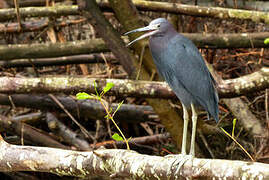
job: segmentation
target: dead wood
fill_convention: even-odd
[[[97,88],[100,92],[105,86],[108,82],[113,83],[114,87],[107,93],[111,95],[122,96],[144,97],[157,98],[174,98],[175,96],[173,92],[165,82],[139,81],[123,79],[106,79],[96,78],[78,77],[62,76],[56,77],[50,76],[44,77],[46,76],[38,78],[16,77],[0,77],[0,93],[9,93],[7,94],[16,93],[69,93],[73,94],[85,91],[91,93],[95,93],[95,89],[94,84],[97,83]],[[246,94],[263,90],[269,87],[269,68],[263,66],[260,70],[248,75],[243,76],[238,78],[225,80],[219,82],[218,86],[218,90],[220,97],[225,98],[237,97]]]
[[[73,116],[78,117],[85,117],[93,119],[104,119],[105,115],[106,115],[104,109],[99,102],[91,100],[77,100],[69,97],[59,96],[55,96]],[[137,123],[147,121],[157,120],[158,117],[150,106],[135,105],[129,104],[122,104],[121,108],[117,112],[114,117],[117,121],[129,122],[132,123]],[[12,101],[16,107],[25,107],[47,111],[52,111],[62,112],[62,109],[47,95],[20,94],[10,95]],[[11,105],[10,98],[6,95],[0,93],[0,104],[5,105]],[[119,105],[113,102],[110,106],[114,112]]]
[[[74,55],[79,55],[89,53],[105,52],[109,51],[107,46],[102,39],[91,39],[93,40],[76,41],[72,42],[58,43],[34,44],[6,45],[0,45],[0,61],[5,61],[14,59],[29,58],[44,58]],[[185,33],[184,35],[189,38],[200,48],[209,48],[213,49],[218,48],[256,48],[269,47],[269,45],[264,45],[264,39],[269,37],[269,33],[253,33],[231,34],[202,34],[198,33],[192,34]],[[151,61],[151,56],[149,53],[148,55]],[[128,56],[124,58],[129,59]],[[116,58],[120,61],[118,57]],[[46,59],[45,61],[50,61]]]
[[[183,177],[191,177],[207,179],[217,178],[226,179],[237,179],[241,178],[252,179],[256,179],[260,178],[267,179],[269,178],[268,164],[259,163],[253,162],[235,161],[212,159],[201,159],[197,158],[187,160],[176,174],[176,170],[179,164],[174,162],[179,162],[183,160],[181,155],[172,155],[163,157],[144,155],[129,150],[119,150],[115,149],[111,150],[97,150],[93,152],[82,152],[43,147],[21,146],[13,145],[6,143],[1,137],[0,146],[0,171],[4,172],[19,171],[25,171],[48,172],[60,175],[83,177],[97,175],[107,176],[116,178],[139,179],[179,179]]]
[[[150,1],[136,0],[132,2],[139,10],[148,11],[164,12],[168,13],[183,14],[195,16],[207,17],[223,19],[241,19],[250,20],[254,22],[263,22],[267,24],[269,23],[268,13],[266,12],[245,10],[215,7],[206,7],[190,5],[182,4],[178,3],[158,2]],[[55,17],[71,15],[79,15],[78,6],[66,6],[44,7],[30,7],[20,8],[20,13],[22,17],[43,17],[41,16]],[[0,21],[4,21],[13,19],[17,16],[13,8],[9,9],[0,9]],[[108,1],[102,1],[97,4],[103,8],[110,8]]]
[[[72,55],[85,54],[90,53],[105,52],[109,51],[107,47],[104,42],[100,39],[90,39],[92,40],[78,41],[62,43],[56,43],[34,44],[30,44],[8,45],[0,45],[0,61],[3,60],[17,59],[24,58],[42,58],[55,57]]]
[[[115,56],[111,54],[103,54],[105,55],[103,56],[99,54],[89,54],[91,55],[85,54],[81,54],[83,55],[66,56],[62,57],[48,58],[28,59],[16,59],[8,61],[0,61],[0,67],[4,68],[17,67],[29,67],[36,66],[34,67],[51,66],[59,65],[78,64],[84,64],[99,63],[103,63],[105,62],[103,58],[104,57],[108,63],[115,64],[120,64],[115,60]]]
[[[55,6],[51,7],[30,7],[20,8],[20,12],[21,18],[30,17],[56,17],[72,15],[79,15],[78,6]],[[0,21],[5,21],[10,20],[16,18],[16,14],[13,7],[8,9],[0,9]]]
[[[27,124],[19,122],[20,121],[15,121],[9,118],[0,115],[0,120],[1,132],[10,132],[8,133],[14,134],[14,133],[19,136],[23,136],[23,139],[25,139],[38,145],[40,145],[50,147],[54,147],[64,149],[68,149],[70,148],[64,145],[63,145],[54,139],[49,135],[45,132],[35,128]]]
[[[29,32],[43,30],[43,29],[48,27],[49,26],[59,27],[63,27],[80,23],[85,22],[85,20],[84,18],[79,20],[74,20],[58,21],[53,22],[53,25],[51,21],[47,20],[40,20],[25,22],[21,22],[21,31],[24,32]],[[17,23],[1,23],[0,26],[0,33],[17,33],[19,29],[19,24]]]
[[[89,143],[84,139],[78,137],[78,134],[73,131],[64,124],[57,119],[52,113],[46,113],[46,119],[48,126],[53,133],[58,136],[62,138],[62,140],[70,145],[74,146],[78,149],[76,150],[82,150],[86,151],[87,150],[91,150]]]

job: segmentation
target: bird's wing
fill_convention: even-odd
[[[167,49],[163,55],[170,57],[167,63],[171,67],[168,69],[174,70],[173,74],[174,76],[169,78],[175,78],[204,108],[215,118],[215,115],[218,114],[218,108],[216,107],[218,102],[218,97],[214,85],[214,80],[207,67],[199,51],[195,45],[188,39],[180,35],[178,35],[171,39]],[[214,112],[209,112],[213,110]]]

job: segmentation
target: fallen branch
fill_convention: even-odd
[[[54,7],[48,6],[50,7],[32,7],[20,8],[20,12],[21,18],[30,17],[56,17],[72,15],[79,15],[78,7],[76,6],[52,6]],[[16,18],[16,14],[13,7],[8,9],[0,9],[0,21],[5,21],[10,20]]]
[[[69,56],[50,58],[30,59],[18,59],[7,61],[0,61],[0,67],[6,68],[15,67],[29,67],[36,66],[34,67],[47,66],[63,65],[74,64],[84,64],[99,63],[103,63],[105,62],[103,58],[105,56],[105,60],[109,63],[115,64],[119,64],[115,59],[114,55],[110,54],[104,54],[104,56],[103,56],[99,54],[86,54],[84,55],[79,55]]]
[[[108,48],[102,39],[93,39],[89,40],[79,41],[60,43],[32,44],[8,45],[0,45],[0,61],[5,61],[14,59],[31,58],[44,58],[65,56],[78,55],[91,53],[104,52],[109,52]],[[198,33],[190,34],[185,33],[184,35],[189,38],[200,48],[212,48],[210,49],[219,48],[258,48],[269,47],[269,45],[264,45],[264,39],[269,37],[269,33],[252,33],[230,34],[202,34]],[[48,59],[44,60],[48,62]]]
[[[223,179],[240,179],[238,178],[255,179],[261,178],[265,179],[269,178],[269,165],[261,163],[210,159],[201,159],[197,158],[187,160],[176,174],[176,170],[179,165],[176,162],[184,161],[182,156],[178,155],[164,157],[144,155],[132,151],[112,149],[114,150],[97,150],[93,152],[81,152],[75,151],[41,147],[24,146],[20,146],[8,144],[1,138],[0,145],[0,172],[23,171],[48,172],[60,175],[83,177],[91,175],[108,176],[111,178],[152,179],[153,177],[159,179],[179,179],[183,177],[205,178],[210,179],[214,178]]]
[[[95,89],[94,84],[97,83],[97,88],[100,92],[105,85],[109,82],[115,85],[108,94],[119,96],[147,97],[152,98],[172,98],[176,96],[165,82],[139,81],[132,80],[91,78],[83,77],[79,77],[61,76],[59,77],[51,77],[29,78],[5,77],[0,77],[0,93],[9,93],[7,94],[16,93],[70,93],[74,94],[75,93],[84,91],[92,93],[95,93]],[[263,67],[258,71],[248,75],[233,79],[224,80],[218,84],[218,90],[220,97],[225,98],[237,97],[246,94],[263,90],[269,87],[269,68]]]
[[[8,96],[9,95],[0,94],[0,105],[11,105],[11,100],[16,107],[23,107],[42,110],[45,111],[53,111],[62,112],[62,109],[47,95],[20,94],[16,94]],[[93,100],[77,100],[69,97],[59,96],[55,96],[71,114],[76,117],[80,116],[81,117],[86,117],[92,119],[104,119],[106,114],[103,107],[100,103]],[[132,123],[137,123],[147,121],[158,120],[158,117],[153,110],[151,106],[147,106],[126,104],[122,104],[121,108],[117,112],[114,117],[118,121],[122,121]],[[114,112],[117,108],[119,104],[113,103],[110,106]]]
[[[20,59],[21,58],[43,58],[64,56],[73,55],[84,54],[101,52],[105,52],[109,51],[104,42],[100,39],[90,39],[92,40],[78,41],[62,43],[56,43],[34,44],[30,44],[8,45],[0,45],[0,60]]]
[[[53,139],[52,137],[45,132],[35,128],[27,124],[22,123],[18,121],[15,121],[13,120],[0,115],[0,122],[1,132],[8,132],[12,134],[14,134],[14,133],[19,136],[23,135],[23,139],[27,140],[36,144],[36,145],[40,145],[44,146],[60,148],[64,149],[68,149],[70,148],[66,146]]]
[[[226,19],[235,19],[250,20],[254,22],[263,22],[267,24],[269,23],[269,17],[267,12],[255,11],[235,9],[228,8],[212,7],[206,7],[190,5],[182,4],[178,3],[158,2],[139,0],[134,0],[133,2],[137,9],[145,11],[151,11],[171,13],[178,14],[184,14],[194,16],[209,17],[213,18]],[[20,13],[21,17],[41,17],[45,16],[50,17],[55,17],[73,15],[79,15],[78,6],[72,5],[74,6],[65,6],[43,7],[30,7],[20,8]],[[13,8],[9,9],[0,9],[0,21],[5,21],[16,18],[16,14]],[[102,1],[97,4],[102,8],[111,9],[110,5],[109,5],[108,1]]]
[[[80,138],[77,133],[76,133],[64,124],[57,119],[52,113],[46,113],[46,121],[50,130],[56,135],[61,137],[62,138],[64,142],[68,143],[68,144],[76,147],[78,151],[79,150],[83,150],[85,151],[87,150],[91,150],[89,143],[84,139]]]
[[[105,52],[109,51],[106,45],[102,39],[91,39],[93,40],[76,41],[72,42],[58,43],[34,44],[7,45],[0,45],[0,61],[2,60],[6,61],[6,60],[26,58],[43,58],[64,56],[75,55],[101,52]],[[201,34],[198,33],[194,34],[183,34],[189,38],[200,48],[256,48],[269,47],[269,45],[264,45],[264,39],[269,37],[269,33],[253,33],[231,34]]]
[[[44,19],[42,20],[33,21],[27,22],[21,22],[22,29],[20,30],[23,32],[36,31],[41,30],[48,27],[49,26],[59,27],[63,27],[80,23],[85,22],[85,19],[73,20],[62,21],[60,22],[57,21],[52,24],[49,20],[44,20]],[[19,29],[19,24],[17,23],[8,23],[6,24],[0,24],[0,33],[17,33]]]

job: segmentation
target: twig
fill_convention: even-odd
[[[56,104],[58,104],[59,107],[62,108],[62,109],[71,119],[74,123],[78,125],[82,132],[87,138],[91,138],[92,140],[93,141],[94,141],[94,137],[90,134],[89,133],[76,119],[72,116],[69,112],[62,104],[54,95],[50,94],[48,95],[54,100]]]

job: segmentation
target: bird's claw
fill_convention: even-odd
[[[176,155],[180,157],[179,158],[175,158],[177,159],[171,164],[170,169],[174,168],[175,166],[176,170],[174,174],[178,174],[181,168],[186,162],[190,160],[192,161],[194,158],[194,156],[190,155],[186,155],[178,154],[180,155]]]

